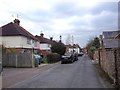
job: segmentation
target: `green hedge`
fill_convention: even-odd
[[[48,54],[47,55],[47,59],[48,63],[55,63],[59,61],[60,61],[60,55],[56,53],[50,53]]]

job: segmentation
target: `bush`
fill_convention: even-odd
[[[48,63],[54,63],[60,61],[60,55],[56,53],[49,53],[51,54],[47,54],[47,59]]]
[[[96,50],[98,50],[100,47],[100,42],[98,37],[94,37],[96,38],[90,40],[87,45],[86,47],[87,49],[88,55],[92,60],[93,58],[93,56]]]
[[[66,49],[66,47],[63,43],[59,42],[58,43],[54,43],[51,47],[51,48],[52,53],[57,53],[61,55],[63,55],[65,53]]]
[[[43,58],[42,63],[48,64],[48,60],[47,60]]]

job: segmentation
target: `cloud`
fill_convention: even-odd
[[[107,30],[117,30],[117,24],[118,20],[117,19],[118,9],[118,5],[117,0],[115,1],[117,2],[111,2],[106,0],[98,2],[99,0],[90,0],[92,1],[84,0],[35,0],[33,3],[33,0],[4,0],[0,1],[0,16],[2,19],[0,23],[1,26],[10,22],[14,20],[13,19],[12,14],[17,15],[18,13],[21,23],[20,25],[30,32],[35,35],[39,35],[41,31],[46,35],[44,36],[49,38],[52,35],[55,40],[59,40],[59,36],[62,35],[62,38],[63,42],[66,42],[67,36],[70,35],[74,35],[74,42],[79,44],[82,48],[87,43],[88,39],[94,36],[98,36],[102,31]]]
[[[118,14],[113,12],[104,11],[102,12],[98,15],[95,16],[92,21],[93,25],[97,30],[97,27],[99,31],[100,29],[103,30],[117,30],[118,20],[118,16],[117,18]]]
[[[104,11],[113,12],[117,13],[118,11],[118,3],[114,2],[101,2],[93,8],[91,8],[91,13],[94,14],[99,14]]]
[[[57,4],[53,7],[53,12],[54,12],[57,18],[69,18],[75,16],[81,16],[87,13],[89,13],[89,9],[88,8],[84,8],[84,7],[80,5],[82,4],[79,5],[78,3],[74,2],[61,2]]]

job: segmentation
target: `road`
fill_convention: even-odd
[[[56,64],[58,64],[60,63],[55,63],[55,64],[50,64],[46,65],[48,64],[43,64],[36,68],[5,68],[3,69],[2,80],[2,87],[4,88],[8,88],[14,86],[14,85],[23,81],[28,80],[33,77],[37,75],[37,74],[41,74],[42,73],[50,68],[54,67]]]
[[[36,72],[34,69],[33,71],[34,75],[30,76],[28,75],[29,78],[25,79],[13,84],[14,85],[7,85],[7,86],[3,85],[4,87],[4,88],[8,86],[10,87],[13,88],[107,88],[107,86],[100,76],[99,75],[97,70],[91,61],[88,57],[89,56],[82,56],[84,57],[80,57],[79,60],[71,64],[60,64],[51,65],[50,68],[48,64],[47,69],[45,69],[46,65],[43,70],[41,68],[37,68]],[[8,79],[6,75],[6,77],[3,76],[4,79],[2,80]],[[6,83],[3,81],[4,83],[2,84],[6,84],[7,82]],[[29,72],[32,71],[32,70],[29,70]],[[20,73],[19,75],[21,75]],[[8,81],[10,81],[9,79]],[[27,72],[28,74],[28,71]]]

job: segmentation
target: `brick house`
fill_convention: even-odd
[[[15,19],[14,22],[11,22],[1,27],[0,32],[1,32],[0,36],[0,40],[3,40],[0,42],[2,42],[1,44],[6,48],[4,49],[3,47],[2,54],[2,66],[7,67],[35,67],[36,65],[37,60],[34,59],[33,52],[37,52],[40,48],[40,44],[38,39],[35,37],[29,32],[22,27],[20,25],[20,21],[17,19]]]
[[[78,53],[82,52],[81,51],[81,47],[77,44],[72,44],[74,45],[68,44],[70,45],[66,45],[66,53],[73,52],[73,50]]]
[[[7,48],[14,48],[19,51],[29,50],[36,49],[34,50],[39,50],[40,48],[39,40],[35,37],[29,32],[22,27],[20,25],[20,21],[17,19],[15,19],[14,22],[11,22],[1,27],[3,29],[0,29],[1,35],[0,34],[0,38],[2,41],[2,45]]]
[[[55,42],[51,36],[50,39],[46,38],[45,38],[43,33],[41,33],[40,36],[36,35],[35,37],[39,40],[40,44],[40,48],[39,53],[40,55],[44,55],[48,52],[51,52],[51,48],[50,50],[52,44],[56,43],[56,40]]]

